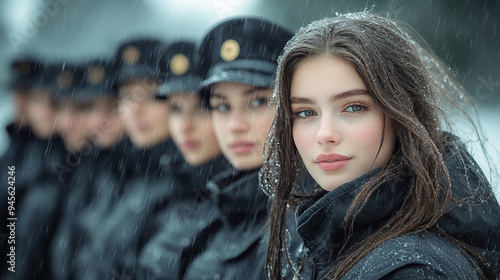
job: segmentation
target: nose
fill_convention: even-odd
[[[230,115],[228,124],[229,128],[230,131],[234,133],[247,131],[249,129],[251,120],[253,119],[253,116],[249,116],[240,110],[233,110],[231,115]]]
[[[183,115],[185,116],[181,116],[180,121],[180,127],[181,131],[187,133],[185,132],[189,132],[192,130],[194,122],[193,117],[192,117],[188,115]]]
[[[60,134],[68,133],[70,131],[73,121],[73,116],[68,110],[64,109],[58,111],[56,117],[56,126]]]
[[[316,139],[318,143],[322,145],[327,144],[338,144],[341,139],[341,135],[340,131],[335,123],[335,119],[331,116],[322,116],[319,121],[318,126],[316,133]]]
[[[140,101],[133,100],[129,101],[127,105],[131,113],[135,115],[140,113],[142,110],[144,106],[144,102]]]

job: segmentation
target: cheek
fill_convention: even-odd
[[[311,143],[312,145],[313,134],[309,133],[300,126],[293,126],[292,133],[293,140],[296,147],[298,151],[302,158],[306,151],[304,150],[308,147],[312,147]]]
[[[39,109],[39,114],[45,118],[49,118],[53,117],[53,113],[50,107],[50,106],[44,104],[40,106],[39,105],[38,111]]]
[[[167,106],[161,106],[160,104],[156,104],[156,105],[149,106],[145,111],[146,112],[145,117],[144,119],[149,122],[153,125],[162,126],[166,126],[168,127],[169,118],[170,114],[168,110]]]
[[[228,138],[229,134],[230,133],[226,132],[226,128],[228,127],[226,123],[228,118],[224,118],[224,117],[217,114],[213,114],[211,115],[212,123],[212,127],[215,135],[220,143],[223,143],[224,139]]]
[[[350,135],[350,139],[353,143],[357,143],[357,148],[360,150],[364,150],[372,152],[375,154],[377,153],[381,141],[383,126],[383,121],[374,121],[372,122],[367,122],[362,126],[358,126],[357,129],[350,129],[351,131]]]
[[[197,127],[196,139],[200,140],[202,145],[203,145],[203,150],[211,151],[214,150],[219,150],[219,145],[218,140],[213,130],[210,125],[210,129],[208,129],[204,127]]]
[[[208,122],[208,123],[202,120],[199,120],[199,122],[195,128],[195,136],[196,134],[198,138],[205,139],[214,139],[215,137],[215,133],[213,128],[211,122]]]
[[[180,130],[179,127],[179,118],[175,116],[169,116],[168,122],[168,126],[171,132],[172,136],[172,137],[177,138],[177,134],[178,135]]]
[[[258,134],[261,139],[259,140],[265,141],[266,139],[272,124],[273,116],[270,114],[266,114],[259,118],[254,118],[253,123],[253,127],[254,129]]]
[[[133,118],[131,113],[130,110],[129,106],[125,104],[121,104],[118,110],[118,115],[121,120],[125,123],[129,123]]]
[[[189,135],[186,135],[185,131],[182,126],[182,122],[178,117],[174,116],[169,116],[169,125],[167,126],[167,130],[169,130],[170,136],[174,142],[178,145],[180,145],[183,140],[186,140],[186,137],[189,137]]]

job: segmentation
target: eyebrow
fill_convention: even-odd
[[[352,96],[361,95],[367,95],[369,94],[367,90],[350,90],[352,91],[348,91],[337,94],[328,98],[328,101],[332,103],[337,101],[341,99],[344,99]],[[290,100],[291,104],[312,104],[314,103],[313,99],[305,97],[291,97]]]

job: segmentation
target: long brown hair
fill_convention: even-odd
[[[297,200],[308,196],[319,188],[305,191],[295,184],[298,175],[305,170],[293,141],[292,130],[293,121],[290,103],[290,86],[294,72],[303,60],[312,56],[325,54],[342,58],[353,66],[362,79],[375,102],[392,121],[398,144],[392,157],[376,176],[367,182],[352,202],[344,221],[348,236],[357,214],[363,209],[363,205],[380,186],[405,172],[410,173],[412,179],[407,189],[408,194],[398,212],[388,221],[387,226],[377,231],[373,235],[351,248],[342,252],[337,264],[326,277],[341,278],[363,257],[383,242],[406,233],[415,233],[430,229],[440,231],[435,222],[449,209],[452,200],[451,183],[445,162],[443,129],[441,124],[448,124],[447,109],[451,105],[463,113],[478,131],[464,109],[465,93],[448,69],[426,47],[423,42],[417,43],[420,38],[412,37],[395,22],[369,13],[363,12],[319,20],[301,29],[288,43],[279,61],[274,96],[276,113],[264,152],[265,160],[260,176],[264,191],[271,197],[270,223],[270,238],[266,261],[267,279],[281,279],[284,250],[286,253],[286,211]],[[490,275],[486,264],[477,252],[443,233],[467,255],[483,278]]]

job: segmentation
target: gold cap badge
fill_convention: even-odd
[[[90,68],[88,72],[87,80],[90,84],[95,85],[102,83],[106,75],[103,67],[99,66],[95,66],[91,68]]]
[[[60,87],[64,89],[68,88],[69,87],[73,84],[73,74],[67,71],[63,71],[63,72],[59,74],[57,81]]]
[[[134,46],[130,46],[123,51],[122,55],[122,59],[125,63],[130,65],[134,64],[139,60],[140,56],[140,52],[138,48]]]
[[[184,74],[188,71],[190,65],[189,64],[189,60],[186,55],[180,53],[175,55],[171,58],[169,67],[170,67],[171,72],[175,75],[180,76]]]
[[[225,61],[231,61],[235,60],[238,56],[240,52],[240,47],[238,42],[232,39],[227,39],[221,46],[220,54],[221,58]]]

